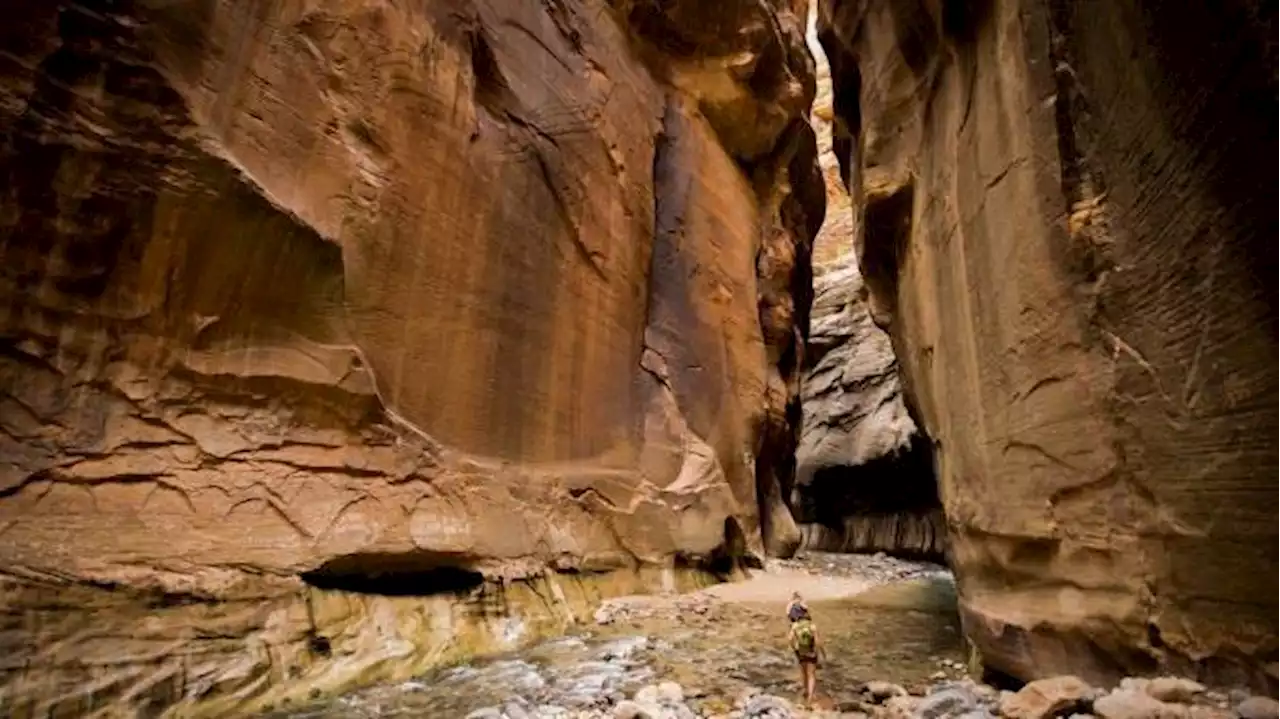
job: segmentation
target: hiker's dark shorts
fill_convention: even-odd
[[[801,664],[812,664],[816,665],[818,662],[818,658],[816,654],[810,655],[804,655],[796,652],[797,661]]]

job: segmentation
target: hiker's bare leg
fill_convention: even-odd
[[[812,662],[804,662],[805,686],[805,704],[812,705],[814,698],[816,687],[816,664]]]

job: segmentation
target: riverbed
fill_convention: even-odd
[[[552,716],[611,705],[654,682],[673,681],[683,686],[689,705],[702,716],[727,712],[743,694],[756,691],[795,698],[800,690],[795,663],[786,645],[785,604],[794,590],[804,595],[828,649],[828,659],[820,671],[820,692],[828,705],[838,705],[867,680],[886,680],[910,687],[962,674],[962,647],[953,580],[943,567],[888,558],[811,552],[793,560],[771,562],[744,581],[714,586],[691,593],[622,598],[605,602],[592,619],[563,636],[516,651],[440,669],[405,682],[372,687],[266,715],[279,718],[465,717],[474,710],[516,704],[535,716]]]

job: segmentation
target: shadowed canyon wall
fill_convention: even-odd
[[[830,69],[816,36],[817,6],[812,6],[806,38],[815,56],[817,87],[812,117],[827,196],[827,215],[813,245],[813,300],[801,384],[802,418],[793,506],[806,548],[834,551],[880,551],[905,556],[942,557],[945,540],[929,444],[908,412],[889,335],[872,321],[853,241],[855,219],[833,147],[834,99]]]
[[[792,552],[801,539],[787,509],[799,423],[798,376],[809,302],[809,244],[822,218],[824,197],[807,111],[815,89],[801,18],[787,3],[485,2],[86,1],[9,3],[0,36],[0,704],[6,714],[85,714],[119,707],[221,714],[259,709],[359,682],[395,678],[481,650],[503,649],[568,621],[602,594],[697,580],[673,567],[727,567],[749,555]]]
[[[1245,681],[1275,691],[1277,616],[1276,54],[1275,8],[1261,3],[1033,0],[946,1],[821,0],[819,26],[834,82],[835,148],[854,201],[856,243],[875,321],[890,329],[909,403],[932,441],[966,633],[988,667],[1023,679],[1069,672],[1100,682],[1126,672],[1175,671],[1218,681]]]

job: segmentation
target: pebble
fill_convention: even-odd
[[[1280,706],[1275,699],[1261,696],[1252,696],[1240,702],[1236,707],[1236,711],[1242,719],[1276,719],[1280,714]]]
[[[915,706],[912,716],[921,719],[938,719],[942,717],[957,716],[979,707],[979,702],[973,694],[957,687],[947,687],[928,695]]]

